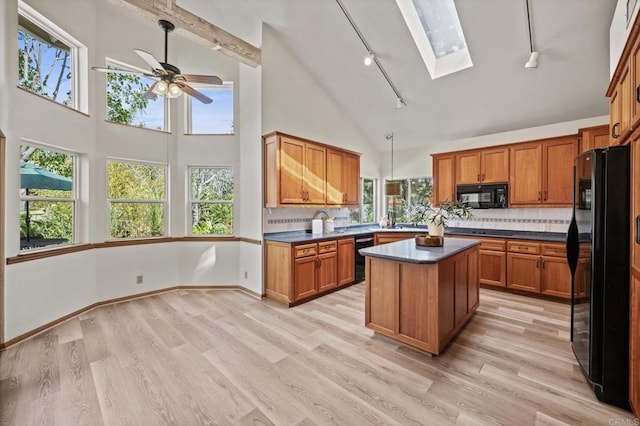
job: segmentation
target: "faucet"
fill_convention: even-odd
[[[313,219],[318,219],[318,217],[319,215],[324,214],[325,219],[326,218],[329,218],[329,216],[325,211],[319,210],[314,214]]]

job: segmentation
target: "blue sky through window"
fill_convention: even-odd
[[[211,88],[202,88],[198,87],[197,90],[213,100],[211,104],[205,104],[193,98],[190,99],[191,105],[191,134],[234,134],[234,115],[233,92],[233,87]]]

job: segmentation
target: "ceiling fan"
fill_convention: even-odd
[[[212,103],[212,99],[199,92],[187,84],[188,83],[219,85],[224,84],[219,76],[182,74],[177,67],[167,62],[168,40],[168,33],[174,30],[175,26],[170,22],[162,19],[157,22],[165,33],[165,39],[164,62],[160,62],[151,54],[145,51],[138,49],[133,49],[151,68],[151,72],[142,72],[99,67],[92,67],[92,70],[109,73],[117,73],[144,76],[156,80],[142,97],[146,99],[155,99],[156,95],[165,96],[171,98],[180,96],[183,92],[193,97],[206,104]]]

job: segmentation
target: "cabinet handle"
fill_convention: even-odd
[[[636,102],[640,103],[640,86],[639,84],[636,88]]]
[[[547,191],[544,191],[543,194],[543,201],[546,201],[548,199],[548,195]]]
[[[485,179],[485,174],[482,174],[481,176],[481,180],[484,181]]]
[[[636,236],[635,240],[636,244],[640,244],[640,216],[637,216],[635,220],[636,230]]]
[[[347,197],[347,194],[345,193],[343,193],[343,202],[345,202]]]
[[[612,126],[611,133],[612,138],[617,139],[619,136],[620,135],[616,133],[616,128],[620,126],[620,122],[617,122]]]
[[[541,191],[538,191],[538,201],[542,201]]]
[[[541,268],[544,269],[544,265],[545,263],[544,259],[541,259]]]
[[[540,268],[540,261],[539,258],[536,262],[536,268]]]
[[[477,176],[477,181],[480,182],[481,180],[481,176],[479,173]]]

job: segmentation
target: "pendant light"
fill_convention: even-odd
[[[386,183],[385,188],[385,192],[387,196],[392,196],[392,197],[401,195],[401,187],[400,182],[393,182],[394,150],[393,144],[394,140],[394,135],[395,134],[392,133],[385,135],[386,139],[391,141],[391,181]]]
[[[538,64],[537,60],[540,52],[534,51],[532,39],[531,22],[529,6],[529,0],[525,0],[526,4],[526,8],[528,25],[528,31],[530,46],[530,56],[529,60],[525,63],[525,68],[531,69],[533,68],[537,68]]]

